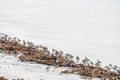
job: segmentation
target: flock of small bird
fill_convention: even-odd
[[[24,45],[25,46],[33,48],[32,50],[34,51],[35,50],[42,50],[44,54],[50,54],[50,52],[46,46],[39,45],[35,45],[31,42],[23,40],[21,40],[16,37],[13,38],[5,34],[1,33],[0,34],[0,38],[4,39],[6,41],[16,42]],[[92,66],[101,67],[101,63],[103,63],[99,60],[98,59],[96,63],[92,62],[89,58],[85,57],[85,58],[81,60],[82,64],[85,66]],[[70,54],[69,53],[65,54],[64,53],[63,51],[59,51],[54,49],[52,49],[51,55],[56,56],[63,56],[64,54],[65,59],[72,60],[73,60],[74,57]],[[120,73],[120,67],[119,67],[115,65],[109,64],[110,65],[103,67],[109,71],[113,71],[119,73]],[[78,55],[76,58],[76,63],[79,64],[80,64],[79,61],[80,63],[80,59]]]
[[[47,46],[37,45],[35,45],[31,42],[23,40],[18,39],[20,38],[15,37],[13,38],[8,36],[8,35],[1,33],[0,32],[0,36],[1,38],[7,40],[5,41],[9,41],[21,43],[26,46],[32,47],[33,48],[39,50],[41,49],[45,54],[50,54],[49,50],[48,50]],[[95,66],[100,67],[102,62],[99,60],[98,59],[96,63],[94,63],[88,58],[86,56],[85,58],[81,60],[84,65],[89,66]],[[120,73],[120,67],[119,67],[115,65],[109,64],[110,65],[103,67],[106,69],[111,71],[112,70],[116,71],[116,72]],[[63,51],[59,50],[61,51],[58,51],[54,49],[52,49],[52,55],[56,56],[57,55],[63,56],[64,55]],[[66,55],[65,53],[65,59],[73,59],[73,56],[71,54],[67,53]],[[79,62],[80,59],[77,55],[76,60],[76,62]]]
[[[92,66],[101,67],[101,63],[103,63],[99,60],[96,60],[98,61],[94,64],[91,60],[86,57],[84,57],[86,58],[82,60],[82,63],[87,66]],[[109,64],[108,66],[104,66],[104,68],[110,71],[114,71],[115,72],[120,73],[120,67],[119,67],[116,65]]]

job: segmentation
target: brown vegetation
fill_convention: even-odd
[[[0,80],[9,80],[4,77],[0,77]]]
[[[83,63],[79,64],[77,64],[79,61],[80,58],[78,57],[76,58],[77,62],[77,63],[74,63],[76,62],[72,60],[73,56],[69,54],[66,54],[64,58],[64,56],[62,56],[62,51],[61,54],[57,51],[53,49],[53,52],[54,50],[55,54],[50,54],[50,53],[47,48],[48,47],[44,47],[40,46],[42,47],[41,49],[37,49],[35,45],[30,42],[27,43],[31,46],[26,46],[28,44],[24,42],[23,43],[25,44],[20,44],[18,41],[14,40],[11,41],[6,39],[8,37],[3,38],[0,38],[0,51],[4,52],[3,53],[16,55],[21,54],[19,57],[19,58],[22,62],[24,61],[35,62],[40,64],[44,64],[54,66],[65,67],[69,67],[72,69],[70,70],[66,70],[61,72],[61,73],[72,74],[82,75],[91,77],[108,78],[111,80],[112,80],[111,78],[117,77],[117,80],[120,80],[120,74],[115,72],[113,72],[109,70],[107,70],[98,66],[97,67],[95,66],[85,65],[86,60],[88,61],[89,61],[88,59],[84,60],[83,59]],[[4,80],[4,78],[0,77],[0,80]],[[98,62],[100,63],[99,60]]]

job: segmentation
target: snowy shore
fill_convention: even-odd
[[[16,58],[12,55],[11,55],[0,53],[0,76],[5,76],[8,80],[17,79],[24,78],[24,80],[80,80],[78,79],[82,80],[86,80],[81,78],[83,77],[77,75],[67,74],[60,74],[60,71],[67,69],[65,68],[56,68],[52,66],[49,66],[50,67],[49,71],[46,71],[46,67],[49,67],[45,65],[40,64],[28,63],[23,63],[19,61],[20,60]],[[92,79],[95,80],[100,80],[98,79]]]

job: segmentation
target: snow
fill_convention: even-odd
[[[91,57],[91,59],[95,61],[95,59],[92,59],[97,57],[101,60],[106,62],[102,64],[107,64],[112,63],[118,65],[120,65],[117,61],[120,61],[119,56],[120,58],[120,42],[119,44],[120,38],[120,26],[120,14],[120,5],[119,7],[120,1],[118,0],[83,0],[32,0],[0,0],[0,32],[8,34],[19,37],[19,38],[27,40],[32,41],[37,44],[42,44],[47,46],[50,48],[54,48],[59,50],[63,50],[64,52],[73,54],[74,56],[78,55],[82,57],[86,56]]]
[[[62,68],[64,67],[58,68],[56,68],[52,66],[48,66],[50,67],[48,71],[46,71],[46,67],[49,67],[46,65],[31,63],[25,63],[18,61],[20,59],[18,59],[12,55],[8,55],[1,53],[0,54],[0,76],[6,76],[4,77],[8,78],[8,80],[24,78],[24,80],[41,80],[39,79],[46,80],[78,80],[83,77],[80,76],[71,74],[60,74],[60,71],[68,69],[69,68]],[[94,78],[93,80],[95,80]]]
[[[35,43],[36,44],[41,44],[47,46],[51,49],[52,48],[54,48],[58,50],[62,50],[66,53],[69,53],[75,56],[80,56],[82,59],[85,55],[86,56],[95,62],[97,58],[98,59],[101,60],[103,65],[106,65],[110,63],[114,65],[115,64],[119,66],[120,66],[120,63],[117,61],[120,61],[120,41],[120,26],[120,5],[120,1],[118,0],[0,0],[0,32],[8,34],[12,36],[16,36],[21,39],[31,41]]]

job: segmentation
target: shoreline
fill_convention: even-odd
[[[19,58],[22,62],[26,61],[30,62],[34,62],[38,64],[44,64],[53,66],[64,67],[69,67],[72,69],[70,70],[65,70],[60,72],[62,73],[66,73],[64,74],[68,73],[80,75],[86,76],[86,75],[90,77],[90,76],[94,78],[95,77],[100,78],[98,77],[105,78],[110,78],[110,79],[115,77],[119,80],[120,74],[106,69],[101,67],[100,68],[100,63],[98,63],[98,66],[97,66],[90,64],[89,63],[90,60],[85,57],[84,62],[82,63],[77,64],[73,59],[74,56],[70,55],[72,54],[64,54],[62,51],[60,52],[54,49],[53,48],[53,52],[50,52],[46,46],[38,45],[40,46],[36,45],[35,45],[31,42],[23,40],[21,45],[21,40],[16,37],[12,38],[5,34],[0,39],[0,51],[1,49],[2,53],[11,54],[15,56],[18,56],[19,54]],[[91,71],[93,70],[94,72]],[[109,74],[110,72],[110,76]],[[63,56],[64,55],[66,56]]]

